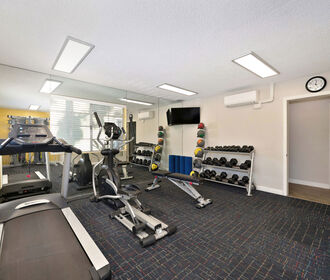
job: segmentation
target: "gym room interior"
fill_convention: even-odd
[[[0,6],[0,280],[83,279],[187,279],[329,279],[330,182],[330,0],[249,0],[169,0],[145,1],[83,0],[2,0]]]

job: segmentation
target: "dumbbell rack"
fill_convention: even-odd
[[[130,162],[130,164],[137,166],[139,166],[144,167],[149,169],[150,172],[151,168],[152,160],[154,157],[154,149],[156,145],[155,144],[147,143],[136,143],[134,147],[133,157],[136,159],[138,158],[136,157],[141,157],[145,159],[146,158],[150,159],[151,163],[148,165],[141,164]],[[142,148],[145,150],[149,150],[153,153],[149,156],[145,155],[138,155],[136,152],[138,148]]]
[[[238,152],[226,151],[204,150],[203,156],[202,160],[205,160],[209,154],[226,155],[234,155],[239,156],[246,159],[247,156],[251,161],[251,167],[246,170],[245,169],[241,169],[237,166],[232,168],[224,166],[210,165],[202,163],[202,167],[199,171],[204,172],[207,166],[208,170],[210,168],[218,170],[225,170],[229,171],[233,174],[237,172],[237,173],[246,174],[249,178],[249,183],[244,186],[238,185],[238,183],[233,184],[228,182],[228,178],[222,181],[218,181],[214,179],[209,179],[205,178],[205,180],[215,182],[220,184],[224,184],[237,187],[244,188],[247,190],[247,194],[248,196],[252,196],[252,189],[255,189],[255,186],[253,182],[254,159],[255,157],[255,150],[254,150],[249,153]]]

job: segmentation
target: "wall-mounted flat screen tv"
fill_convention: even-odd
[[[168,125],[175,125],[192,124],[196,124],[200,123],[200,107],[187,107],[183,108],[172,108],[167,111],[167,119]]]

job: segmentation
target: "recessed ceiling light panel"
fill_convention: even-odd
[[[40,88],[40,92],[45,93],[51,93],[63,82],[59,81],[49,79],[46,79],[41,89]]]
[[[65,41],[63,46],[57,58],[56,59],[52,69],[68,73],[71,73],[78,67],[91,51],[95,47],[92,44],[73,38],[69,36]]]
[[[171,85],[164,83],[166,84],[163,84],[157,87],[159,88],[170,91],[185,95],[188,95],[189,96],[197,94],[198,93],[194,92],[184,89]]]
[[[233,62],[239,65],[257,75],[262,78],[270,77],[271,76],[277,75],[280,73],[262,59],[253,53],[249,53],[249,54],[233,60]]]
[[[138,104],[143,105],[149,106],[153,105],[152,103],[144,102],[130,99],[122,98],[120,100],[125,102]]]
[[[40,105],[30,105],[29,108],[29,110],[38,110],[40,107]]]

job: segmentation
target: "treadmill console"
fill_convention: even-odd
[[[28,124],[15,124],[8,136],[14,138],[14,141],[20,144],[46,144],[52,141],[53,137],[53,136],[49,129],[46,125]]]

